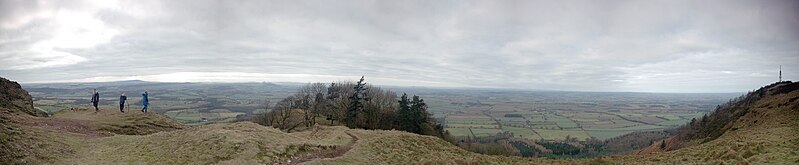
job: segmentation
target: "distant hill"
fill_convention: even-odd
[[[795,90],[796,83],[780,83],[766,88],[763,93],[755,92],[760,97],[751,102],[740,104],[747,112],[719,127],[725,132],[717,136],[713,133],[699,134],[686,147],[666,152],[655,151],[647,153],[587,159],[564,159],[530,158],[485,155],[469,152],[439,138],[398,131],[386,131],[353,129],[337,126],[318,126],[305,131],[290,133],[248,122],[244,122],[195,126],[183,126],[161,115],[136,112],[121,113],[115,110],[104,109],[99,113],[83,109],[64,109],[50,117],[37,117],[27,113],[2,113],[2,145],[0,149],[0,164],[552,164],[609,164],[613,163],[630,164],[751,163],[764,164],[793,164],[799,160],[798,148],[799,144],[799,90]],[[736,100],[731,104],[734,108],[738,103],[747,101]],[[716,112],[708,116],[722,115],[727,113]]]

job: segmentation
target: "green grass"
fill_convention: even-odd
[[[672,120],[679,120],[683,118],[681,118],[677,115],[673,114],[654,114],[656,115],[651,115],[654,116],[659,117],[667,119],[671,121]]]
[[[496,124],[496,122],[488,118],[447,118],[447,123],[456,124],[466,124],[485,125],[489,125]]]
[[[677,120],[671,120],[658,123],[656,124],[665,125],[674,126],[678,126],[683,125],[690,121],[690,120],[683,119],[679,119]]]
[[[4,153],[0,157],[0,164],[50,164],[59,163],[64,159],[74,156],[82,148],[80,135],[72,133],[58,132],[46,129],[27,126],[0,124],[0,132],[0,153]]]
[[[570,119],[568,118],[552,114],[546,114],[547,121],[554,121],[559,127],[566,128],[573,128],[578,127],[578,125]]]
[[[447,128],[499,128],[499,126],[495,124],[493,125],[479,125],[461,124],[449,124],[448,123]]]
[[[643,115],[644,114],[634,113],[613,113],[623,117],[642,117]]]
[[[530,127],[530,128],[539,129],[543,129],[556,130],[560,130],[560,127],[556,125],[552,124],[535,124],[531,126]]]
[[[637,125],[641,124],[640,123],[636,123],[621,119],[614,119],[616,120],[612,120],[611,123],[603,124],[584,124],[582,125],[583,129],[613,129],[627,127],[631,127]]]
[[[579,140],[584,140],[582,137],[587,137],[592,136],[601,139],[606,139],[618,136],[635,131],[645,130],[662,129],[667,127],[662,126],[646,125],[625,120],[614,115],[587,112],[585,113],[570,113],[556,112],[565,116],[558,115],[553,112],[537,112],[522,111],[513,113],[522,114],[526,118],[512,118],[501,116],[505,113],[496,113],[491,115],[498,116],[497,118],[505,130],[511,131],[517,134],[522,134],[522,137],[532,137],[536,139],[541,138],[530,131],[526,131],[518,128],[527,127],[541,131],[544,139],[561,139],[567,135],[571,135],[581,137]],[[448,128],[499,128],[494,121],[487,118],[447,118]],[[683,124],[688,121],[679,118],[678,114],[658,114],[636,113],[616,113],[630,118],[637,118],[658,115],[668,119],[676,119],[658,123],[658,124],[670,126],[677,126]],[[465,135],[461,129],[459,135]],[[581,124],[574,122],[579,121]]]
[[[527,128],[511,127],[502,127],[503,131],[507,131],[512,132],[515,137],[519,137],[529,139],[540,139],[541,137],[534,133],[531,129]]]
[[[602,140],[606,140],[615,137],[630,133],[635,131],[625,130],[617,130],[609,129],[607,130],[585,130],[589,135],[596,138]]]
[[[631,131],[646,130],[661,129],[665,128],[663,126],[649,125],[641,124],[639,124],[634,126],[628,127],[616,128],[612,130],[627,130]]]
[[[498,133],[502,132],[502,130],[498,129],[492,129],[476,128],[472,128],[471,131],[473,132],[474,136],[480,137],[483,136],[488,136],[495,135]]]
[[[616,128],[605,129],[591,128],[584,128],[587,133],[591,136],[601,140],[605,140],[611,138],[623,135],[629,133],[637,131],[650,130],[662,129],[665,128],[661,126],[647,125],[640,124],[640,125],[630,127]]]
[[[449,131],[452,136],[472,136],[471,131],[470,133],[469,128],[445,128],[445,130]]]
[[[541,135],[543,139],[548,140],[561,140],[565,139],[566,136],[575,137],[579,140],[586,140],[584,139],[590,137],[587,133],[581,130],[555,130],[537,129],[533,129]]]

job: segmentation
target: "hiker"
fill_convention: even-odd
[[[98,106],[99,100],[99,94],[96,89],[95,87],[93,94],[91,102],[95,108],[97,113],[99,110]]]
[[[143,107],[141,111],[145,113],[147,112],[147,109],[149,104],[148,95],[147,91],[145,91],[142,95],[142,105]]]
[[[125,102],[127,98],[126,93],[123,92],[120,97],[119,102],[120,106],[120,110],[123,114],[124,112],[124,108]]]

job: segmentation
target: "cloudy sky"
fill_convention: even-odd
[[[24,83],[53,82],[139,80],[177,82],[262,82],[328,82],[338,80],[355,80],[365,74],[367,81],[380,85],[459,87],[489,87],[579,91],[700,92],[743,92],[777,81],[778,66],[782,65],[785,79],[796,80],[799,74],[799,0],[745,1],[463,1],[350,1],[346,0],[238,1],[153,1],[143,0],[121,1],[66,1],[0,0],[0,76]]]

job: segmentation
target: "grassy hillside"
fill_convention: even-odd
[[[185,163],[194,164],[219,163],[224,164],[262,164],[285,163],[340,164],[372,162],[379,163],[459,163],[494,163],[505,164],[512,163],[553,162],[557,160],[481,155],[466,151],[436,137],[419,135],[398,131],[380,131],[353,129],[337,126],[319,126],[306,131],[291,133],[286,133],[270,127],[266,127],[249,122],[242,122],[226,124],[216,124],[184,128],[166,124],[174,121],[159,115],[134,112],[122,114],[117,111],[105,110],[99,113],[83,110],[62,110],[51,118],[46,118],[27,116],[11,116],[13,125],[18,126],[16,137],[24,141],[15,141],[15,144],[35,146],[24,156],[9,161],[19,163],[50,164],[117,164],[121,163],[148,164],[158,163],[175,164]],[[109,131],[103,128],[120,125],[108,123],[121,123],[120,128],[134,128],[156,133],[141,135],[131,134],[126,131]]]
[[[705,144],[670,152],[595,159],[571,159],[561,160],[480,155],[466,151],[435,137],[418,135],[397,131],[358,130],[341,127],[320,126],[308,131],[289,133],[247,122],[198,126],[144,135],[103,134],[95,136],[91,132],[75,133],[45,126],[22,126],[21,132],[25,132],[21,139],[34,138],[18,143],[37,144],[27,158],[28,162],[63,164],[84,163],[90,164],[147,163],[178,163],[201,164],[210,163],[233,164],[262,164],[285,163],[336,164],[367,163],[390,164],[423,163],[428,164],[527,164],[531,163],[580,164],[595,162],[604,162],[631,163],[643,160],[650,163],[740,162],[745,161],[762,163],[793,162],[799,159],[796,152],[799,132],[797,131],[796,112],[785,108],[772,113],[792,113],[788,115],[779,115],[779,120],[770,121],[761,126],[744,127]],[[82,113],[65,111],[55,115],[53,119],[61,119]],[[132,116],[122,116],[121,120],[136,119]]]
[[[116,134],[131,135],[145,135],[163,131],[168,131],[185,128],[184,125],[166,117],[155,113],[142,113],[139,111],[129,111],[125,113],[122,113],[116,110],[110,110],[106,109],[99,112],[87,109],[69,109],[55,113],[53,118],[60,119],[80,121],[95,130],[109,132]]]
[[[662,148],[659,142],[643,150],[639,153],[650,153],[642,156],[633,156],[627,158],[638,159],[643,159],[651,161],[665,161],[678,164],[689,162],[731,163],[782,164],[794,164],[799,163],[799,95],[799,83],[792,83],[788,82],[770,85],[755,91],[736,102],[731,103],[728,108],[721,108],[709,116],[708,123],[713,123],[712,127],[701,127],[697,133],[704,136],[690,140],[683,135],[679,135],[666,140]],[[681,145],[676,143],[687,143],[688,147],[666,152],[662,151]],[[727,121],[725,122],[712,122],[710,121]]]

